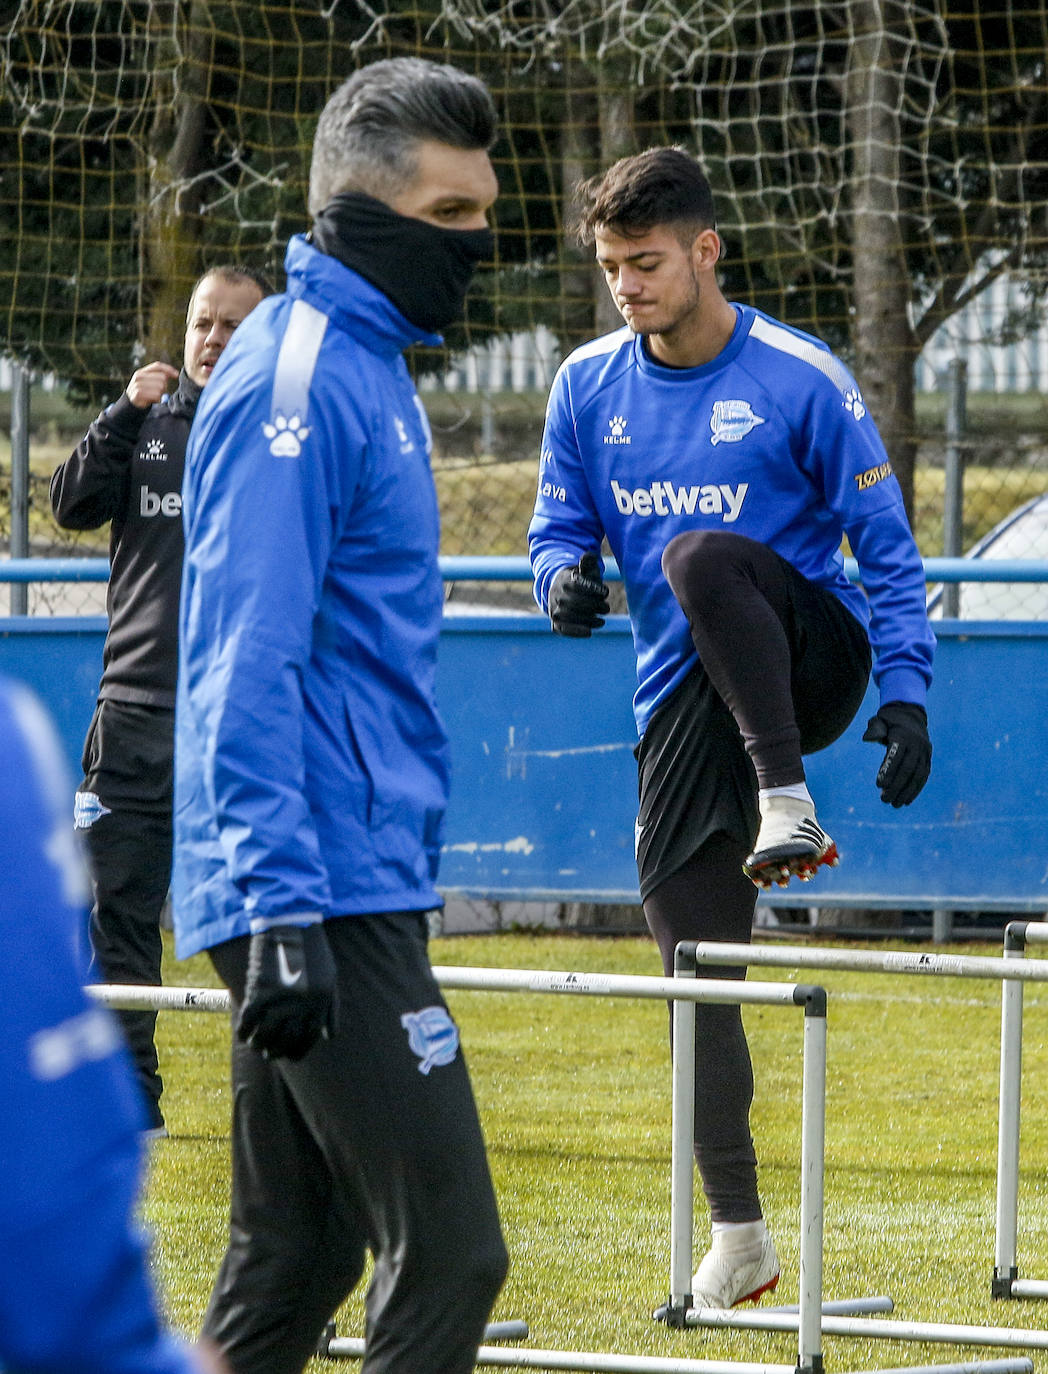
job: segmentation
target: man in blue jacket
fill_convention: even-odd
[[[366,66],[334,92],[318,122],[310,175],[311,234],[289,242],[286,291],[255,309],[228,345],[200,404],[189,444],[183,506],[186,542],[176,714],[175,929],[180,957],[206,948],[232,995],[235,1013],[232,1232],[203,1327],[238,1374],[289,1374],[304,1367],[327,1320],[359,1280],[368,1248],[376,1264],[367,1302],[366,1374],[466,1374],[508,1264],[475,1105],[457,1034],[427,960],[425,912],[441,903],[434,887],[448,787],[447,739],[435,705],[434,674],[442,605],[438,519],[427,422],[401,354],[410,343],[439,344],[439,331],[459,316],[474,266],[493,252],[486,216],[498,189],[487,151],[495,135],[494,105],[481,82],[452,68],[410,58]]]
[[[0,1368],[62,1374],[72,1370],[98,1374],[219,1374],[207,1352],[190,1353],[160,1327],[145,1246],[135,1215],[141,1172],[142,1105],[117,1020],[85,995],[76,949],[86,916],[87,878],[66,814],[69,781],[54,730],[38,702],[26,689],[0,678],[0,774],[9,782],[0,792],[0,1171]]]
[[[715,275],[721,250],[710,187],[698,163],[682,149],[665,147],[624,159],[582,186],[581,238],[590,244],[627,327],[580,347],[565,360],[551,388],[530,544],[538,600],[558,633],[581,638],[603,625],[608,606],[599,553],[605,536],[623,574],[636,650],[639,801],[636,842],[642,902],[668,974],[680,940],[748,941],[758,887],[808,878],[837,859],[836,847],[816,819],[801,757],[838,739],[861,706],[872,664],[881,702],[864,738],[887,745],[876,779],[883,800],[897,807],[913,802],[928,776],[931,754],[924,707],[934,643],[925,612],[924,574],[890,462],[853,378],[822,342],[723,297]],[[712,1244],[693,1279],[695,1306],[727,1307],[775,1287],[780,1265],[760,1207],[749,1119],[754,1077],[738,1007],[697,1006],[695,1150],[714,1225]],[[840,544],[846,534],[861,569],[864,593],[846,578]],[[706,968],[707,976],[741,977],[743,970]]]

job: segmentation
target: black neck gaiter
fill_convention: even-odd
[[[382,292],[411,323],[428,332],[439,332],[461,317],[467,290],[477,263],[493,256],[494,238],[490,230],[450,230],[396,212],[378,200],[359,192],[343,192],[335,196],[315,218],[311,237],[319,249],[361,275]]]

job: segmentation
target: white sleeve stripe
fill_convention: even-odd
[[[831,380],[841,393],[845,394],[855,387],[855,383],[845,367],[833,354],[796,335],[784,328],[760,317],[755,317],[750,332],[751,337],[807,363],[821,372]]]
[[[627,325],[613,332],[600,336],[576,348],[565,361],[568,364],[612,353],[619,349],[626,340],[633,336]]]
[[[289,322],[282,341],[276,364],[273,387],[271,420],[280,415],[286,418],[297,415],[304,420],[308,410],[309,392],[316,361],[328,323],[328,316],[302,300],[296,300],[291,307]]]

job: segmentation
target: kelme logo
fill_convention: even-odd
[[[608,422],[609,433],[605,435],[603,440],[605,444],[616,445],[627,445],[631,443],[631,438],[626,432],[628,421],[623,415],[613,415]]]

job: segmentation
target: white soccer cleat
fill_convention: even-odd
[[[771,796],[761,800],[761,823],[754,849],[743,864],[743,871],[759,888],[767,889],[774,883],[785,888],[793,875],[807,882],[814,876],[819,866],[837,866],[839,859],[836,845],[817,823],[813,803],[786,796]]]
[[[693,1309],[709,1308],[726,1309],[748,1301],[757,1302],[764,1293],[773,1290],[779,1282],[780,1264],[771,1235],[765,1230],[758,1257],[740,1261],[722,1249],[710,1248],[692,1279]]]

